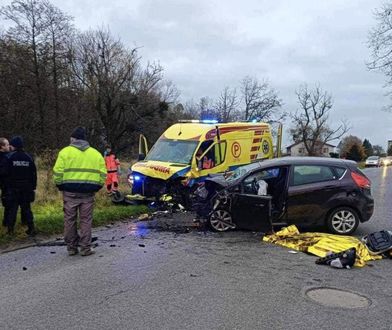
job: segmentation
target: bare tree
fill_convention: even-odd
[[[215,105],[215,108],[219,114],[220,120],[224,122],[228,122],[237,120],[239,116],[238,110],[239,102],[236,93],[236,89],[230,89],[229,87],[225,87],[221,93],[219,98]]]
[[[31,58],[32,64],[31,68],[35,83],[35,94],[37,97],[37,104],[39,116],[39,128],[42,135],[45,133],[45,115],[46,95],[45,86],[43,86],[45,71],[45,64],[43,60],[46,54],[46,50],[47,41],[45,31],[47,23],[43,15],[47,2],[44,0],[15,0],[9,5],[3,6],[0,11],[0,15],[14,24],[7,30],[6,36],[28,47],[31,52]]]
[[[64,125],[60,120],[61,110],[61,105],[66,106],[65,102],[61,102],[60,88],[65,86],[69,76],[69,64],[67,60],[67,57],[70,41],[74,33],[74,29],[72,23],[73,18],[65,14],[59,9],[48,2],[44,1],[43,5],[45,9],[43,13],[43,18],[46,23],[46,28],[44,32],[48,41],[49,54],[52,79],[53,102],[54,116],[54,125],[58,129],[54,130],[56,142],[57,146],[60,142],[61,132]]]
[[[247,76],[242,80],[241,87],[241,91],[244,104],[244,120],[254,119],[261,121],[281,120],[284,114],[279,114],[279,111],[282,105],[282,101],[275,90],[269,86],[268,82],[264,80],[260,82],[255,78]]]
[[[376,11],[375,14],[377,25],[369,32],[368,45],[372,53],[372,60],[367,64],[369,69],[381,71],[386,74],[388,80],[388,84],[392,84],[392,3],[385,3],[382,8]]]
[[[320,149],[325,144],[331,141],[338,139],[346,133],[349,129],[347,122],[343,121],[335,128],[331,128],[328,123],[329,115],[333,105],[332,96],[317,86],[312,91],[306,85],[302,85],[296,93],[300,108],[297,112],[291,115],[293,126],[291,129],[291,133],[295,142],[303,142],[309,156],[316,156],[320,154]]]
[[[135,132],[145,132],[153,127],[156,131],[160,121],[157,116],[162,116],[169,111],[170,105],[178,97],[178,92],[173,84],[163,83],[163,68],[157,63],[148,63],[144,69],[141,65],[136,49],[129,50],[118,40],[114,39],[106,28],[80,34],[77,38],[70,55],[74,72],[86,94],[85,96],[92,106],[94,120],[90,122],[90,129],[94,135],[110,143],[114,149],[119,150],[129,146],[129,141],[133,136]]]

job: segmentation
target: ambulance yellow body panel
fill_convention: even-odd
[[[140,194],[146,196],[156,196],[168,192],[167,188],[179,182],[191,186],[196,182],[202,181],[207,175],[221,173],[255,161],[272,158],[274,154],[271,130],[270,124],[262,123],[238,122],[218,124],[194,123],[183,122],[175,124],[168,128],[157,141],[145,158],[132,166],[133,194]]]

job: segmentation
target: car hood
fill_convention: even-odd
[[[236,184],[234,183],[238,180],[232,181],[226,181],[223,175],[216,175],[214,176],[210,176],[205,179],[205,183],[208,184],[210,183],[221,188],[228,188]]]

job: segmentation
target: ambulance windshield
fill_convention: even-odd
[[[199,142],[198,141],[182,140],[159,139],[148,154],[145,160],[166,162],[184,164],[191,164],[192,157]]]

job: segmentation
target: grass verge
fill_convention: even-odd
[[[51,201],[43,203],[41,202],[34,203],[32,208],[34,215],[36,227],[40,235],[47,236],[57,234],[61,234],[63,231],[63,212],[61,198],[57,198]],[[111,203],[110,199],[103,194],[97,194],[96,203],[94,211],[93,227],[97,227],[116,221],[130,218],[131,217],[148,211],[147,207],[142,205],[138,206],[129,206],[115,205]],[[6,233],[6,229],[1,226],[0,231],[0,245],[4,245],[14,240],[23,239],[27,236],[25,233],[26,228],[21,226],[19,216],[17,222],[15,229],[15,237],[9,237]],[[0,211],[1,212],[0,219],[2,223],[3,217],[3,209],[1,206]]]

